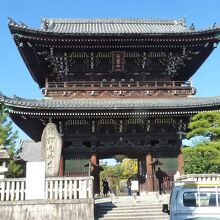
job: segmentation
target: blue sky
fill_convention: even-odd
[[[34,1],[28,0],[0,0],[0,87],[0,91],[4,94],[11,97],[15,94],[18,96],[26,98],[41,98],[41,92],[36,84],[31,77],[16,47],[7,27],[7,18],[11,17],[17,22],[21,21],[32,27],[40,27],[40,18],[44,17],[61,18],[161,18],[178,19],[186,17],[188,27],[194,22],[196,29],[207,28],[215,22],[220,25],[220,0],[168,0],[61,0],[38,0]],[[193,78],[193,85],[198,89],[197,96],[216,96],[220,95],[220,80],[219,76],[220,48],[216,48],[208,59],[196,73]],[[26,137],[23,133],[19,132],[21,138]]]

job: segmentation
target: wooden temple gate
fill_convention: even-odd
[[[171,175],[171,179],[166,179],[167,190],[169,187],[169,183],[178,168],[181,174],[183,171],[183,160],[181,152],[181,140],[176,129],[180,129],[180,121],[182,124],[182,120],[177,117],[176,121],[173,119],[164,118],[160,120],[142,112],[132,112],[131,115],[118,111],[117,113],[96,113],[96,117],[88,120],[84,115],[83,119],[74,119],[59,121],[54,123],[59,124],[60,134],[62,130],[63,144],[62,157],[60,171],[62,176],[65,172],[66,167],[62,164],[67,164],[68,158],[73,161],[74,158],[76,162],[80,158],[84,158],[84,165],[90,161],[91,163],[91,173],[94,177],[95,181],[94,187],[97,187],[94,192],[99,192],[99,159],[111,158],[117,155],[124,155],[129,158],[138,159],[139,167],[138,179],[140,186],[140,190],[143,192],[157,190],[157,181],[155,178],[155,171],[152,164],[154,159],[163,157],[178,158],[176,161],[177,166],[175,172],[169,173]],[[68,175],[82,175],[86,173],[82,163],[80,167],[78,164],[78,171],[72,172],[69,169]],[[158,126],[158,122],[165,122],[163,123]],[[173,123],[170,126],[167,122]],[[152,125],[156,122],[156,126]]]
[[[219,42],[220,30],[217,26],[203,30],[187,29],[185,19],[175,20],[119,19],[42,19],[42,28],[34,29],[9,19],[9,28],[17,46],[34,80],[40,87],[45,98],[38,100],[33,100],[16,97],[10,98],[1,95],[0,100],[8,107],[11,119],[35,141],[42,141],[42,158],[46,160],[48,176],[53,175],[72,175],[86,172],[79,161],[92,161],[91,173],[94,177],[95,192],[99,193],[99,160],[122,154],[129,158],[136,158],[139,162],[139,180],[141,192],[150,192],[156,190],[155,176],[152,169],[152,164],[155,159],[166,158],[176,158],[178,166],[174,169],[183,174],[183,156],[181,150],[182,145],[181,141],[186,133],[189,120],[195,114],[202,111],[212,111],[220,109],[220,97],[205,98],[199,97],[191,97],[196,91],[191,82],[191,78]]]

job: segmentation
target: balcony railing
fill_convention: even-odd
[[[191,83],[188,81],[135,81],[116,81],[112,82],[106,81],[76,81],[72,82],[47,82],[46,85],[45,89],[50,91],[55,90],[59,90],[80,91],[86,91],[90,90],[97,91],[102,91],[121,90],[141,90],[152,89],[150,90],[157,89],[191,89]]]

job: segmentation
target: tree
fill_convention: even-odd
[[[191,120],[188,127],[190,130],[187,135],[187,138],[191,138],[197,136],[201,136],[210,138],[211,141],[215,141],[220,140],[220,112],[203,112],[195,115]]]
[[[135,178],[137,176],[138,170],[138,165],[137,160],[133,159],[126,158],[128,159],[124,159],[121,165],[123,177],[125,179],[131,178]]]
[[[8,177],[19,177],[23,172],[23,168],[22,170],[21,165],[17,164],[14,160],[14,157],[16,153],[15,147],[17,136],[17,132],[13,132],[12,126],[12,122],[8,120],[8,113],[5,107],[0,103],[0,145],[3,145],[6,149],[7,147],[10,157],[10,159],[8,165],[9,172],[5,175]]]
[[[100,177],[101,179],[105,178],[107,179],[110,177],[116,178],[118,180],[125,180],[129,178],[135,178],[137,177],[138,169],[138,164],[136,159],[131,159],[127,158],[123,160],[122,163],[119,163],[114,166],[107,166],[105,163],[102,167],[102,171],[100,173]]]
[[[127,159],[129,158],[125,159],[124,159],[122,163],[119,163],[114,166],[107,166],[106,164],[102,165],[102,170],[100,173],[100,180],[105,179],[106,179],[109,181],[111,189],[112,190],[117,194],[118,194],[119,185],[120,181],[124,180],[125,181],[129,178],[136,178],[138,170],[138,167],[137,160],[133,159]]]
[[[187,135],[188,138],[196,138],[197,142],[194,147],[187,147],[183,148],[184,158],[185,162],[184,163],[184,169],[186,173],[220,173],[220,112],[203,112],[194,116],[189,124],[189,131]],[[198,139],[198,135],[200,138]]]
[[[220,152],[219,148],[220,144],[219,142],[210,142],[206,144],[201,144],[194,147],[187,147],[183,148],[184,158],[184,167],[185,173],[193,173],[197,174],[206,173],[219,173],[220,171]]]

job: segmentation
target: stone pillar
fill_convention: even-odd
[[[99,178],[98,171],[98,164],[97,164],[98,162],[96,153],[92,153],[91,156],[91,174],[94,178],[94,182],[93,187],[94,185],[93,191],[94,189],[94,194],[99,194],[99,186],[98,182],[99,180],[98,176]]]
[[[41,148],[42,160],[45,161],[45,166],[46,177],[57,177],[59,174],[60,162],[62,146],[62,139],[60,135],[57,130],[56,125],[53,123],[48,123],[46,127],[44,128],[43,133],[41,139]]]
[[[147,186],[147,191],[149,192],[153,192],[154,190],[154,181],[152,169],[152,164],[151,166],[152,160],[152,155],[149,151],[146,156],[146,161],[147,179],[146,178]]]
[[[180,175],[184,174],[184,159],[182,151],[182,150],[180,147],[178,158],[178,170],[180,174]]]
[[[62,176],[60,177],[64,176],[64,158],[62,154],[60,160],[59,172],[59,176]]]

